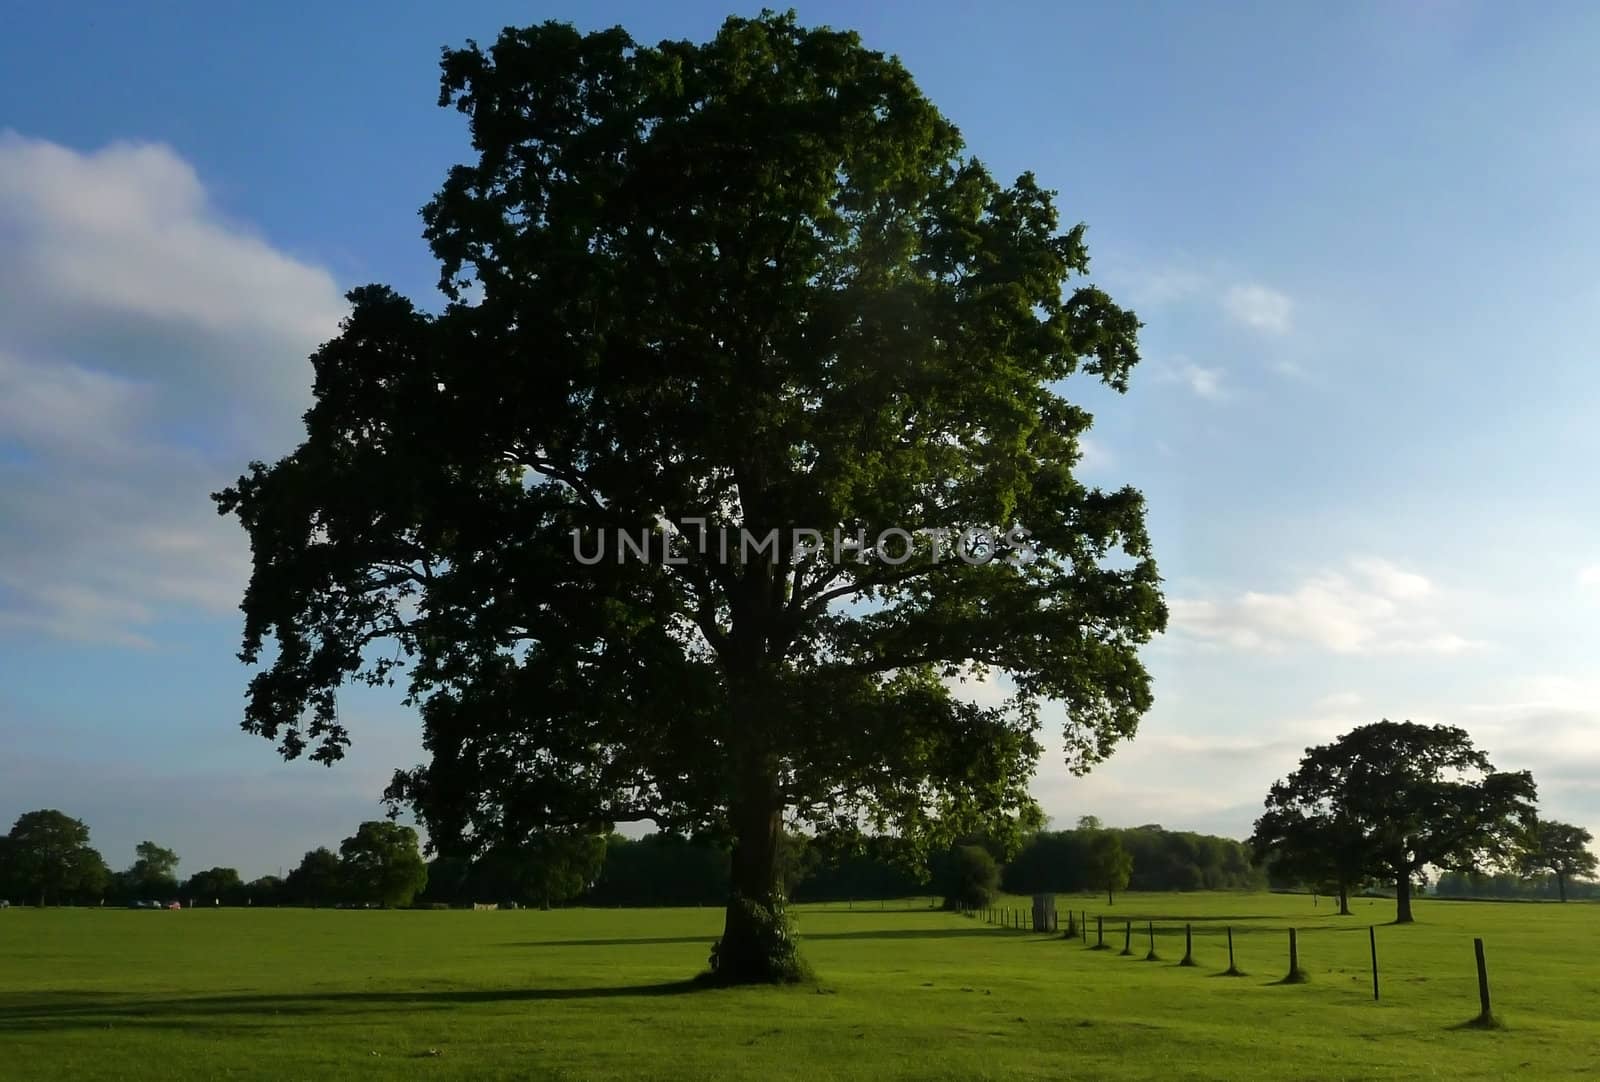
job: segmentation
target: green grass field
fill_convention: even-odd
[[[1304,897],[1227,894],[1162,895],[1061,898],[1061,906],[1108,914],[1108,952],[1058,937],[1008,931],[915,904],[799,907],[798,922],[821,985],[802,988],[709,989],[684,981],[702,968],[721,916],[715,909],[478,912],[9,910],[0,912],[0,1077],[23,1079],[539,1079],[648,1078],[1160,1079],[1593,1078],[1600,1063],[1600,906],[1418,901],[1416,926],[1388,927],[1393,903],[1357,901],[1355,917],[1341,919]],[[1461,1028],[1478,1010],[1472,936],[1484,937],[1499,1030]],[[1156,921],[1159,962],[1144,962],[1147,944],[1136,934],[1134,957],[1119,956],[1125,919]],[[1308,984],[1284,986],[1288,927],[1297,927]],[[1367,925],[1377,923],[1383,1001],[1371,1001]],[[1180,968],[1183,920],[1193,921],[1198,968]],[[1225,926],[1232,924],[1243,978],[1226,978]]]

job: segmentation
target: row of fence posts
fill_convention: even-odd
[[[1032,909],[990,906],[978,909],[958,905],[958,911],[975,919],[981,916],[984,922],[1015,930],[1049,932],[1061,931],[1053,895],[1035,896]],[[1489,1028],[1497,1025],[1491,1010],[1490,993],[1482,938],[1474,937],[1474,947],[1481,1012],[1469,1025]],[[1297,930],[1291,927],[1288,931],[1288,972],[1279,984],[1299,984],[1309,981],[1309,974],[1300,966]],[[1089,924],[1086,910],[1076,912],[1068,910],[1068,922],[1063,937],[1089,944]],[[1375,926],[1368,926],[1373,1000],[1380,1001],[1379,965]],[[1239,977],[1248,975],[1237,967],[1232,928],[1230,924],[1226,928],[1228,967],[1221,975]],[[1184,956],[1176,965],[1183,967],[1198,967],[1193,955],[1192,924],[1184,923]],[[1099,951],[1110,949],[1105,940],[1104,916],[1097,913],[1095,921],[1095,943],[1087,949]],[[1160,961],[1155,944],[1153,921],[1147,921],[1148,949],[1143,961]],[[1131,920],[1125,920],[1123,948],[1118,956],[1133,956],[1132,940],[1133,925]]]

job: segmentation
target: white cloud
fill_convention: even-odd
[[[1190,267],[1170,266],[1131,268],[1122,272],[1113,271],[1112,278],[1117,287],[1135,305],[1158,307],[1187,300],[1204,292],[1210,286],[1210,277]]]
[[[1589,590],[1600,588],[1600,564],[1591,564],[1580,569],[1577,576],[1578,585],[1582,588]]]
[[[1215,368],[1206,368],[1189,363],[1181,371],[1181,377],[1193,393],[1200,397],[1215,400],[1222,398],[1224,393],[1221,387],[1222,370]]]
[[[1105,470],[1115,463],[1115,455],[1100,441],[1087,435],[1078,437],[1078,443],[1080,454],[1079,469],[1085,473],[1092,473]]]
[[[1285,294],[1259,284],[1246,284],[1232,286],[1223,297],[1223,309],[1232,319],[1252,329],[1275,334],[1285,333],[1291,328],[1292,303]]]
[[[1456,654],[1483,645],[1443,627],[1444,617],[1429,579],[1382,560],[1353,560],[1346,569],[1321,572],[1282,592],[1248,591],[1226,600],[1174,597],[1170,602],[1173,629],[1193,638],[1238,649],[1274,652],[1294,647],[1307,647],[1345,654],[1404,653]]]
[[[0,266],[0,629],[135,646],[148,642],[143,630],[175,605],[225,612],[238,603],[247,564],[243,533],[216,515],[207,495],[232,479],[252,457],[274,458],[293,448],[310,392],[309,351],[334,332],[345,303],[327,271],[294,259],[217,213],[193,168],[168,147],[119,143],[90,153],[0,132],[0,234],[8,243]]]
[[[1199,366],[1186,358],[1181,357],[1170,364],[1154,367],[1153,377],[1157,382],[1181,384],[1198,397],[1213,401],[1222,401],[1231,396],[1223,385],[1223,369]]]
[[[1429,596],[1433,591],[1433,586],[1427,578],[1419,574],[1405,571],[1389,561],[1371,558],[1363,558],[1352,561],[1352,565],[1372,586],[1382,596],[1399,600],[1413,600]]]
[[[1263,798],[1272,782],[1291,771],[1308,746],[1331,740],[1357,722],[1343,716],[1280,719],[1260,724],[1249,732],[1226,735],[1214,731],[1193,733],[1190,724],[1170,714],[1145,718],[1138,735],[1085,777],[1070,776],[1057,755],[1046,754],[1031,791],[1055,824],[1066,827],[1079,816],[1092,813],[1111,825],[1130,826],[1151,823],[1244,838],[1261,812]]]

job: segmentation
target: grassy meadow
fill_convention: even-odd
[[[820,983],[802,988],[708,989],[684,980],[702,969],[721,918],[716,909],[398,912],[277,909],[167,912],[77,909],[0,911],[0,1078],[31,1079],[1159,1079],[1591,1078],[1600,1062],[1600,906],[1417,901],[1417,925],[1391,927],[1392,902],[1357,900],[1353,918],[1299,896],[1218,893],[1127,895],[1108,908],[1102,898],[1062,896],[1059,905],[1106,915],[1108,951],[928,909],[927,901],[798,907],[798,924]],[[1478,1012],[1472,936],[1484,937],[1498,1030],[1461,1027]],[[1297,927],[1308,984],[1276,985],[1287,971],[1286,929]],[[1377,924],[1383,999],[1372,1002],[1367,926]],[[1194,924],[1196,968],[1180,968],[1183,921]],[[1230,924],[1244,978],[1222,977]],[[1144,921],[1155,921],[1159,961],[1145,961]],[[1123,920],[1135,921],[1134,956],[1120,956]]]

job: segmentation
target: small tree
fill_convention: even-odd
[[[1591,831],[1575,825],[1551,820],[1540,820],[1530,833],[1521,856],[1523,875],[1554,874],[1560,901],[1565,902],[1567,881],[1572,878],[1592,876],[1600,863],[1589,847],[1593,840]]]
[[[1108,905],[1114,905],[1114,894],[1126,888],[1131,877],[1133,862],[1132,856],[1125,850],[1118,835],[1110,831],[1099,831],[1091,842],[1089,857],[1093,880],[1097,887],[1106,890]]]
[[[1323,771],[1300,771],[1288,781],[1275,783],[1266,800],[1266,813],[1257,820],[1250,842],[1257,862],[1269,864],[1276,874],[1317,890],[1331,887],[1339,899],[1339,915],[1350,915],[1348,899],[1350,889],[1364,880],[1370,860],[1369,844],[1363,830],[1342,805],[1336,775]]]
[[[305,854],[300,865],[291,871],[284,883],[284,894],[287,899],[313,906],[331,904],[341,899],[344,893],[340,858],[326,847],[320,847]]]
[[[236,868],[215,867],[194,874],[179,888],[184,897],[204,903],[226,901],[230,904],[237,900],[245,887]]]
[[[952,851],[944,877],[945,908],[981,908],[991,903],[998,893],[1000,872],[994,857],[983,847],[975,845],[960,845]]]
[[[15,822],[8,836],[7,857],[10,878],[20,891],[37,899],[40,906],[74,898],[99,898],[109,881],[109,872],[100,854],[89,846],[89,829],[83,822],[51,808],[22,814]]]
[[[466,878],[468,888],[483,899],[512,900],[545,908],[571,900],[587,889],[597,878],[606,855],[606,834],[587,830],[546,832],[530,838],[518,846],[503,845],[482,856],[472,864]]]
[[[17,871],[12,855],[12,845],[9,835],[0,835],[0,899],[8,899],[12,896],[23,894],[17,882]]]
[[[275,875],[265,875],[244,885],[243,891],[248,905],[278,905],[284,898],[284,880]]]
[[[388,907],[404,907],[426,886],[428,870],[420,851],[417,832],[411,827],[381,820],[362,823],[355,834],[341,842],[340,853],[341,877],[351,900]]]
[[[131,896],[146,898],[172,898],[179,890],[176,871],[181,859],[174,851],[160,846],[152,841],[146,840],[136,845],[136,860],[122,877],[123,887]]]

